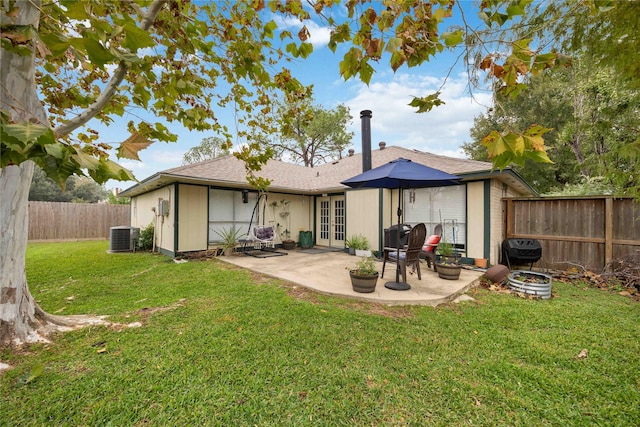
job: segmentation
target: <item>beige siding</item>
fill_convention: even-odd
[[[309,196],[296,195],[276,193],[267,193],[266,209],[263,210],[263,205],[260,206],[260,213],[261,217],[259,225],[271,225],[275,226],[278,234],[276,237],[276,243],[280,243],[282,239],[284,231],[289,227],[291,239],[298,241],[300,231],[313,231],[313,199]],[[282,212],[280,201],[288,201],[289,220],[279,214]],[[278,206],[274,207],[272,202],[278,202]],[[257,225],[256,218],[253,225]],[[264,211],[264,222],[262,217]]]
[[[291,231],[291,238],[297,242],[299,239],[299,231],[313,231],[313,204],[312,199],[308,196],[303,196],[287,195],[287,199],[290,199],[290,207],[291,225],[290,223]]]
[[[373,251],[379,248],[379,230],[380,226],[379,211],[379,189],[362,189],[360,190],[352,190],[346,192],[346,230],[347,238],[356,234],[361,234],[367,238]]]
[[[132,198],[131,203],[131,225],[137,227],[144,228],[150,224],[154,224],[155,228],[155,240],[156,250],[161,250],[166,253],[170,254],[174,254],[174,229],[175,207],[174,186],[170,185]],[[158,216],[158,206],[160,199],[169,201],[169,216]]]
[[[208,242],[208,219],[207,215],[208,211],[208,187],[180,184],[178,190],[179,199],[178,224],[178,229],[179,233],[178,242],[178,252],[184,252],[206,250]]]
[[[486,196],[484,191],[485,185],[485,181],[480,182],[467,183],[467,216],[468,220],[467,229],[468,236],[467,241],[467,252],[466,256],[470,258],[480,258],[485,256],[484,252],[486,231],[485,228],[485,208]],[[501,243],[504,238],[503,231],[504,215],[502,203],[502,198],[513,193],[509,188],[498,180],[493,179],[489,185],[490,192],[488,200],[489,204],[489,251],[488,258],[491,265],[499,264],[500,258]]]
[[[484,217],[485,207],[484,182],[471,182],[467,184],[467,247],[466,256],[470,258],[484,258],[485,233],[484,227],[485,219]]]
[[[491,188],[490,201],[491,205],[490,210],[491,219],[490,224],[490,263],[494,265],[500,263],[501,244],[505,237],[504,230],[505,214],[502,201],[502,197],[510,197],[519,194],[514,190],[498,180],[491,180]]]
[[[394,224],[397,224],[397,221],[398,191],[393,191],[385,188],[382,192],[382,228],[384,229],[389,227]]]

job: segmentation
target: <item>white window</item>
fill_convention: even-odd
[[[466,246],[466,185],[461,185],[452,186],[404,190],[403,199],[403,210],[405,222],[413,226],[419,223],[425,223],[427,230],[427,236],[434,234],[434,229],[438,224],[442,224],[443,230],[443,240],[460,245]]]
[[[228,231],[232,228],[239,230],[241,234],[246,235],[254,208],[256,203],[257,193],[251,191],[248,195],[248,203],[243,203],[242,198],[242,191],[238,190],[229,190],[209,189],[209,229],[208,238],[209,242],[218,242],[222,240],[218,233],[222,233],[222,230]]]

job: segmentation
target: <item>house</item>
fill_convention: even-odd
[[[351,150],[348,157],[312,168],[271,160],[256,174],[272,181],[267,194],[261,194],[247,184],[244,164],[232,155],[158,172],[120,194],[131,198],[131,225],[143,228],[153,223],[155,227],[156,247],[170,257],[185,252],[207,250],[221,240],[217,232],[234,227],[248,233],[250,225],[272,225],[277,229],[276,244],[288,234],[296,241],[300,231],[311,231],[315,245],[339,248],[345,248],[345,239],[355,234],[367,236],[373,250],[382,250],[385,229],[397,223],[398,190],[382,189],[351,189],[339,183],[363,172],[363,156]],[[457,186],[403,190],[403,222],[408,224],[425,223],[429,235],[437,224],[443,224],[445,240],[456,243],[467,258],[486,258],[493,264],[499,262],[500,245],[504,237],[502,197],[535,196],[535,191],[513,170],[493,171],[491,163],[447,157],[380,143],[378,149],[370,151],[370,161],[373,168],[402,157],[461,177],[461,184]]]

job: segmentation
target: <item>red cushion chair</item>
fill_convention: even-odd
[[[438,245],[438,244],[442,236],[436,235],[432,235],[426,240],[425,244],[422,248],[421,252],[421,256],[426,260],[428,268],[430,268],[433,261],[433,265],[434,271],[436,270],[435,263],[436,258],[435,249]]]
[[[439,235],[431,235],[426,241],[424,246],[422,250],[426,252],[433,252],[437,246],[441,238]]]

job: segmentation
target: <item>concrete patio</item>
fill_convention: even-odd
[[[441,280],[436,273],[423,262],[421,266],[422,280],[418,280],[417,274],[409,274],[407,279],[412,289],[404,291],[396,291],[385,288],[384,284],[388,281],[395,281],[395,264],[387,264],[384,278],[379,278],[374,293],[357,293],[352,290],[348,269],[354,266],[358,258],[342,252],[324,252],[320,250],[303,250],[297,249],[288,251],[280,250],[288,255],[258,258],[243,254],[235,254],[233,256],[217,258],[225,262],[280,279],[295,283],[323,294],[352,298],[390,305],[422,305],[435,306],[449,302],[476,285],[484,271],[463,268],[459,280]],[[377,262],[378,272],[382,272],[382,262]]]

